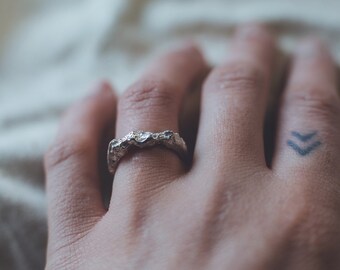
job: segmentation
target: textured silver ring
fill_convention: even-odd
[[[142,131],[133,131],[129,133],[121,139],[114,139],[109,143],[107,155],[108,168],[111,174],[114,174],[118,165],[119,161],[127,154],[130,149],[134,147],[141,148],[147,148],[152,147],[157,145],[161,145],[177,153],[181,157],[179,158],[185,159],[187,152],[187,147],[185,142],[179,134],[169,130],[157,133]]]

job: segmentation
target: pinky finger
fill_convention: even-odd
[[[334,63],[327,47],[320,41],[312,39],[304,42],[296,54],[287,88],[283,96],[279,122],[277,149],[273,164],[275,168],[283,173],[288,172],[297,173],[295,172],[308,173],[316,175],[322,170],[330,172],[335,171],[334,168],[338,168],[340,161],[339,151],[340,149],[340,100],[337,91],[337,81]]]
[[[103,132],[109,124],[113,125],[114,120],[116,99],[111,86],[103,82],[92,96],[86,98],[72,107],[66,114],[62,121],[57,137],[55,141],[45,157],[46,184],[48,204],[49,248],[50,250],[50,245],[65,245],[63,239],[74,241],[73,237],[78,237],[89,231],[101,217],[105,214],[105,210],[100,190],[100,185],[98,169],[98,153]]]

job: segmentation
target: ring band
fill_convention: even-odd
[[[147,148],[152,147],[158,145],[162,145],[171,150],[175,152],[183,159],[185,159],[187,152],[187,147],[185,142],[179,134],[174,132],[170,130],[167,130],[159,133],[155,133],[143,131],[133,131],[129,133],[121,139],[114,139],[109,143],[107,155],[108,168],[111,174],[114,174],[118,165],[119,161],[127,154],[131,147],[143,148]]]

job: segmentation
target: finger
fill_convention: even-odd
[[[202,89],[202,85],[207,76],[210,72],[211,69],[208,66],[206,70],[193,86],[186,94],[183,101],[182,106],[180,113],[179,125],[180,129],[180,133],[184,140],[186,141],[189,154],[188,155],[189,158],[187,162],[188,164],[192,164],[192,159],[195,147],[198,127],[199,122],[200,110],[201,99]]]
[[[200,123],[195,156],[197,160],[197,167],[211,166],[211,162],[205,162],[210,159],[215,165],[225,168],[233,163],[242,164],[247,161],[265,166],[263,139],[263,128],[272,68],[274,64],[275,43],[269,31],[262,26],[243,26],[237,31],[232,43],[228,56],[220,67],[213,70],[209,76],[203,88],[202,107]]]
[[[115,103],[116,99],[111,88],[107,83],[103,83],[93,95],[86,98],[74,106],[68,111],[63,119],[56,139],[45,157],[46,183],[48,203],[48,218],[50,237],[55,237],[57,241],[50,241],[58,244],[63,236],[74,233],[79,236],[89,230],[95,223],[105,212],[101,195],[98,168],[98,153],[103,132],[108,125],[113,123],[115,112]]]
[[[284,172],[297,172],[293,169],[315,172],[322,168],[326,169],[330,166],[335,166],[334,162],[338,161],[340,122],[340,105],[337,87],[336,69],[329,51],[325,45],[320,41],[312,39],[304,42],[296,53],[291,73],[286,91],[284,93],[280,113],[276,151],[273,167]]]
[[[117,131],[117,137],[121,137],[134,130],[141,130],[155,132],[163,131],[168,129],[178,132],[179,128],[179,111],[186,91],[205,68],[205,63],[201,54],[197,47],[192,45],[188,45],[183,48],[178,49],[163,56],[156,60],[145,73],[140,80],[128,89],[119,100],[118,108]],[[184,168],[183,163],[175,153],[162,147],[155,147],[136,151],[123,158],[119,165],[115,175],[115,181],[113,190],[119,190],[120,186],[126,189],[139,186],[156,188],[184,172]],[[147,180],[149,185],[144,185]],[[152,181],[157,182],[152,186]]]

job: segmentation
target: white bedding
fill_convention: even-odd
[[[336,0],[286,0],[282,1],[270,0],[196,0],[56,0],[0,0],[0,167],[0,269],[43,269],[44,263],[46,236],[46,206],[42,162],[43,153],[54,136],[60,114],[71,103],[85,94],[93,83],[102,78],[109,78],[120,93],[137,76],[143,66],[156,52],[188,38],[195,38],[201,43],[211,62],[216,62],[222,54],[233,27],[241,22],[256,20],[268,22],[279,35],[282,46],[289,49],[296,40],[303,35],[314,33],[319,34],[329,41],[336,55],[340,56],[340,1]]]

